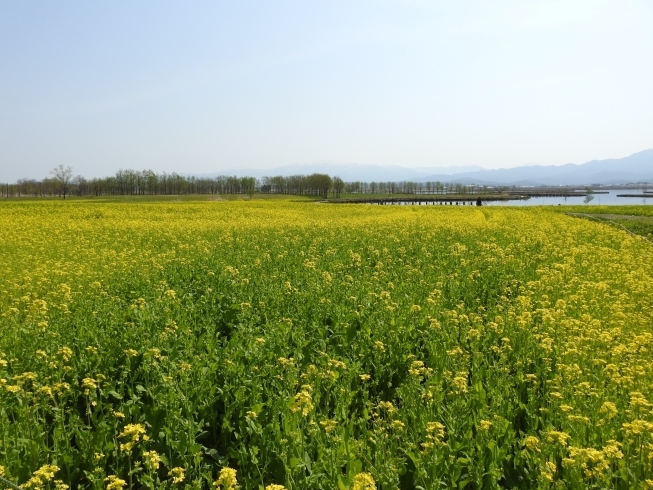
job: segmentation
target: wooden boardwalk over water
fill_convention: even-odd
[[[528,196],[507,195],[487,196],[471,196],[467,197],[455,196],[426,196],[422,195],[413,197],[394,197],[372,198],[331,199],[323,202],[341,204],[366,204],[389,205],[476,205],[478,198],[482,202],[516,200],[521,200],[528,199]]]

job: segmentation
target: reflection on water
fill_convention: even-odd
[[[530,206],[565,205],[585,205],[589,206],[596,205],[648,205],[653,204],[653,194],[649,197],[645,198],[639,197],[617,197],[618,194],[643,194],[642,189],[622,189],[618,190],[611,190],[606,194],[593,194],[593,199],[587,202],[586,197],[575,196],[573,197],[532,197],[527,200],[493,201],[484,202],[483,205],[504,206]]]

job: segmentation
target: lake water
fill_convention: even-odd
[[[527,200],[493,201],[483,202],[483,205],[496,206],[520,206],[575,205],[585,205],[589,206],[596,205],[653,205],[653,192],[649,197],[645,198],[637,197],[638,198],[617,197],[617,194],[645,194],[641,189],[629,189],[611,190],[606,194],[594,194],[594,199],[588,203],[585,203],[585,197],[532,197]],[[647,188],[648,192],[653,189]]]

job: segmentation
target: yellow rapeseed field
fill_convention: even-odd
[[[130,203],[14,201],[0,203],[0,480],[33,489],[214,488],[281,489],[590,488],[653,488],[653,246],[645,240],[609,226],[542,209],[411,206],[336,205],[255,201]]]

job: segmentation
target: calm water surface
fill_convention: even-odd
[[[633,198],[617,197],[617,194],[643,194],[644,192],[640,189],[623,189],[619,190],[610,190],[608,194],[594,194],[594,199],[585,204],[585,197],[532,197],[527,200],[493,201],[483,202],[483,205],[500,206],[532,206],[555,205],[585,205],[589,206],[596,205],[653,205],[653,194],[646,198]],[[647,188],[649,191],[653,189]]]

